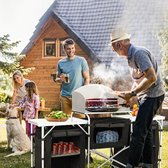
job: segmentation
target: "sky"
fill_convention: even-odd
[[[9,34],[12,42],[19,41],[21,41],[18,46],[13,49],[14,52],[21,53],[21,52],[28,43],[32,35],[35,30],[35,26],[38,24],[39,20],[45,12],[50,6],[54,1],[55,0],[0,0],[0,37],[1,37],[6,34]]]

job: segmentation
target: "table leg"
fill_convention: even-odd
[[[88,119],[88,134],[87,132],[88,139],[88,143],[87,156],[87,167],[89,168],[90,166],[90,158],[91,154],[90,145],[90,126],[91,128],[90,121],[90,116],[86,114],[86,115]]]
[[[41,134],[41,140],[42,138],[41,143],[41,151],[42,149],[41,154],[41,162],[42,166],[41,164],[42,168],[44,168],[44,127],[42,127]]]
[[[31,124],[31,168],[33,168],[34,167],[33,162],[33,124]]]
[[[158,168],[161,168],[162,152],[162,138],[163,124],[163,120],[157,120],[159,127],[159,152],[158,157],[159,163]]]
[[[89,122],[88,129],[88,144],[87,157],[88,155],[87,162],[88,166],[87,167],[89,168],[90,166],[90,158],[91,154],[90,149],[90,124]]]

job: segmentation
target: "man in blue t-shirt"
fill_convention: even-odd
[[[149,50],[143,47],[135,46],[130,43],[130,35],[126,33],[121,29],[117,29],[112,32],[111,38],[111,42],[113,51],[117,53],[118,55],[123,56],[127,58],[131,74],[134,81],[133,85],[132,90],[123,92],[118,92],[118,95],[123,98],[127,101],[130,101],[131,97],[136,96],[138,97],[138,101],[139,107],[138,114],[135,122],[133,126],[133,131],[131,139],[129,152],[128,161],[126,168],[134,168],[139,166],[139,163],[142,163],[141,168],[153,168],[153,156],[152,152],[153,148],[152,129],[152,122],[153,118],[157,111],[160,107],[163,101],[164,97],[164,88],[159,71],[157,63],[154,57]]]
[[[60,98],[62,111],[63,111],[68,114],[71,114],[72,110],[72,92],[78,88],[82,86],[90,83],[89,67],[85,58],[78,56],[75,55],[75,42],[71,39],[67,39],[63,41],[63,45],[65,53],[66,53],[66,57],[62,59],[58,62],[57,69],[57,77],[60,78],[61,82],[62,82],[61,87],[61,93]]]

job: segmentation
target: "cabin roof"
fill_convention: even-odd
[[[113,53],[109,44],[110,42],[110,34],[113,29],[117,26],[123,26],[128,32],[132,34],[132,40],[136,42],[141,45],[144,45],[150,49],[156,54],[160,53],[159,52],[158,44],[156,36],[152,33],[162,27],[164,22],[163,19],[163,13],[161,12],[162,8],[166,5],[164,0],[161,2],[157,2],[157,0],[149,0],[150,2],[143,0],[143,2],[132,0],[128,0],[127,3],[123,0],[71,0],[55,0],[53,3],[40,19],[32,36],[28,44],[23,50],[21,54],[26,54],[31,48],[34,44],[37,37],[49,17],[52,16],[62,27],[88,55],[90,55],[92,59],[108,62],[115,54]],[[152,7],[152,10],[148,9]]]

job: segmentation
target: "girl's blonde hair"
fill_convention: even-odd
[[[14,89],[18,89],[20,86],[20,84],[19,83],[15,81],[14,77],[16,76],[14,75],[17,75],[21,77],[21,82],[23,82],[24,78],[22,73],[20,72],[22,71],[17,70],[13,73],[12,77],[12,81]]]
[[[25,88],[27,89],[26,92],[27,90],[28,101],[31,102],[33,101],[33,94],[39,95],[38,94],[38,90],[36,85],[35,82],[31,81],[25,84]]]

